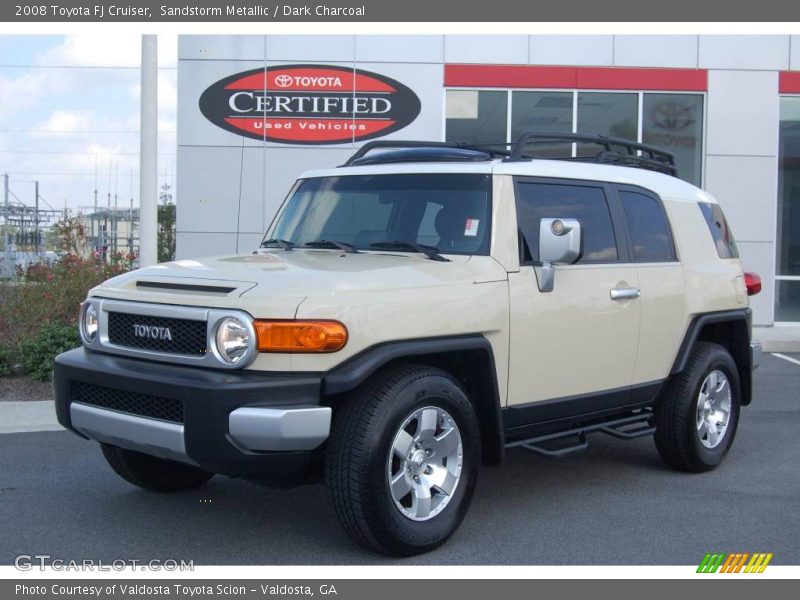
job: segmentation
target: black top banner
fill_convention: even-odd
[[[673,0],[655,3],[638,0],[572,0],[568,2],[504,0],[330,0],[318,3],[297,1],[278,3],[254,0],[122,0],[118,2],[101,2],[89,0],[12,0],[0,3],[0,21],[7,22],[306,22],[640,22],[785,22],[800,21],[800,3],[783,0],[762,0],[755,2],[748,0]]]

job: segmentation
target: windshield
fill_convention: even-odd
[[[287,201],[286,206],[268,237],[300,246],[322,240],[347,244],[359,250],[380,250],[382,245],[400,242],[433,247],[446,254],[488,254],[490,241],[491,189],[490,175],[478,174],[390,174],[313,178],[299,181]],[[413,248],[399,245],[391,251],[414,252]]]

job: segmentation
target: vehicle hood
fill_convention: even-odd
[[[238,308],[263,313],[266,306],[273,318],[293,318],[298,304],[308,297],[358,291],[365,293],[398,289],[423,289],[433,287],[473,284],[507,279],[506,271],[489,256],[452,256],[450,262],[433,261],[419,254],[365,252],[348,254],[337,251],[296,249],[290,251],[269,249],[246,255],[223,256],[175,261],[137,270],[112,278],[91,291],[91,295],[148,302]]]

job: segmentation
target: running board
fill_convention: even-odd
[[[587,434],[596,432],[605,434],[621,440],[630,440],[645,436],[651,435],[655,432],[655,428],[652,424],[653,414],[651,410],[644,410],[635,414],[620,418],[615,418],[602,422],[508,443],[505,447],[509,449],[518,447],[542,455],[550,457],[564,457],[585,450],[588,446]],[[569,440],[574,437],[574,443],[559,447],[551,447],[547,442],[552,442]]]

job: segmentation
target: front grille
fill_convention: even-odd
[[[179,400],[114,389],[82,382],[72,382],[72,400],[77,402],[139,416],[179,423],[184,423],[183,401]]]
[[[108,312],[108,337],[110,343],[119,346],[165,353],[204,356],[207,350],[206,321],[138,315],[118,312]]]

